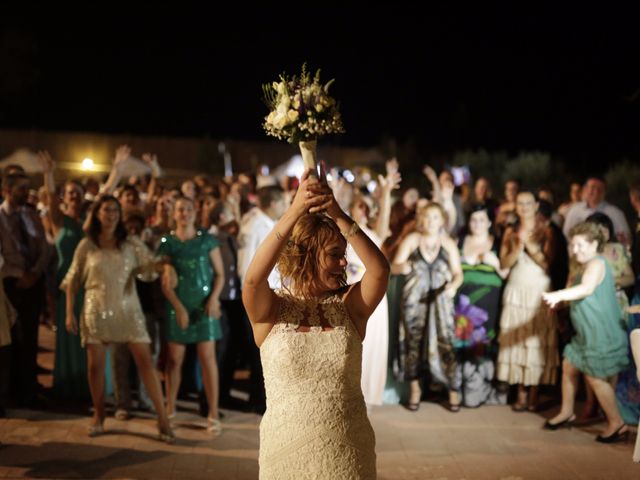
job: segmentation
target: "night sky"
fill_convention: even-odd
[[[230,15],[177,3],[171,6],[116,7],[114,3],[90,4],[73,13],[42,6],[15,11],[0,6],[0,128],[31,128],[247,139],[267,139],[260,126],[267,109],[261,101],[261,84],[276,79],[280,72],[296,73],[305,60],[312,69],[321,67],[323,79],[336,78],[332,93],[340,102],[347,133],[330,141],[338,145],[371,146],[391,138],[433,151],[452,151],[459,148],[538,149],[557,153],[572,161],[611,161],[640,155],[640,41],[636,12],[620,10],[567,11],[534,9],[526,14],[509,10],[418,13],[412,6],[345,8],[333,3],[313,3],[313,8],[273,3],[269,10],[245,7]]]

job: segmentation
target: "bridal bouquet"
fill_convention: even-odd
[[[312,77],[303,64],[300,76],[293,75],[289,77],[284,74],[280,76],[280,81],[263,85],[264,99],[270,111],[263,124],[267,134],[292,143],[299,143],[303,156],[303,160],[308,168],[315,168],[315,155],[316,139],[324,135],[344,132],[342,121],[337,103],[328,93],[332,80],[323,85],[320,81],[320,70]]]

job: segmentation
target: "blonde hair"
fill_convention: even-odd
[[[605,235],[602,227],[594,222],[583,222],[576,225],[570,229],[570,237],[572,238],[579,235],[584,236],[587,240],[589,242],[597,241],[598,245],[597,251],[602,252],[605,243]]]
[[[435,209],[439,211],[442,217],[443,221],[443,227],[446,227],[448,220],[448,216],[445,210],[439,203],[435,202],[430,202],[426,204],[419,206],[416,211],[416,230],[421,233],[425,233],[425,215],[427,211],[431,209]]]
[[[325,214],[306,214],[301,217],[295,225],[288,241],[277,262],[277,267],[282,279],[282,285],[288,290],[290,285],[297,295],[307,298],[313,298],[312,292],[319,287],[319,266],[318,262],[323,248],[331,242],[337,240],[341,241],[346,245],[346,241],[335,222]],[[343,284],[346,286],[346,277]]]

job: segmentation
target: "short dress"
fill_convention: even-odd
[[[210,260],[210,251],[219,247],[219,242],[211,234],[199,229],[193,238],[183,241],[172,234],[164,236],[161,240],[157,255],[169,257],[171,265],[175,268],[178,278],[176,294],[186,309],[189,315],[189,327],[183,331],[177,324],[175,311],[170,303],[166,301],[167,315],[167,339],[171,342],[186,344],[222,339],[222,329],[219,319],[211,317],[206,314],[206,304],[211,292],[215,273]]]

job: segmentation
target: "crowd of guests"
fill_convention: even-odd
[[[544,425],[550,431],[604,414],[608,423],[598,440],[606,443],[623,439],[640,415],[640,389],[629,340],[637,338],[640,321],[633,311],[640,298],[635,287],[640,270],[640,230],[631,231],[621,210],[606,201],[606,182],[596,177],[571,185],[568,202],[557,205],[549,189],[526,190],[516,179],[505,182],[503,199],[494,198],[489,180],[480,177],[471,185],[455,185],[453,173],[425,167],[423,172],[431,186],[429,193],[403,187],[397,161],[391,159],[373,187],[334,170],[326,177],[340,205],[386,256],[392,268],[387,294],[369,320],[363,346],[362,392],[368,405],[398,403],[415,412],[426,397],[441,396],[449,410],[507,403],[517,412],[540,410],[540,386],[561,387],[561,411]],[[201,393],[201,407],[210,433],[222,431],[219,408],[237,406],[231,392],[237,368],[250,370],[250,407],[261,413],[265,407],[261,364],[241,300],[243,278],[257,248],[289,206],[297,189],[297,178],[243,174],[215,182],[203,175],[172,186],[158,178],[160,169],[156,155],[142,154],[152,174],[146,178],[123,178],[123,165],[132,152],[124,145],[116,151],[112,171],[102,184],[95,181],[55,183],[55,161],[45,152],[38,153],[44,171],[43,186],[37,196],[30,195],[30,178],[16,165],[3,171],[0,213],[0,259],[3,282],[0,291],[0,417],[8,403],[37,407],[42,398],[37,379],[38,326],[44,314],[55,318],[56,340],[53,393],[58,398],[90,398],[94,406],[90,435],[102,434],[106,417],[104,401],[107,384],[113,384],[117,418],[127,419],[135,406],[156,409],[160,438],[172,442],[171,418],[175,415],[183,377]],[[346,249],[346,271],[349,284],[362,278],[364,266],[353,249]],[[585,407],[579,414],[574,412],[574,400],[584,376]],[[640,185],[630,186],[630,204],[640,216]],[[286,289],[276,268],[269,277],[270,287]],[[131,357],[138,373],[132,376]]]

